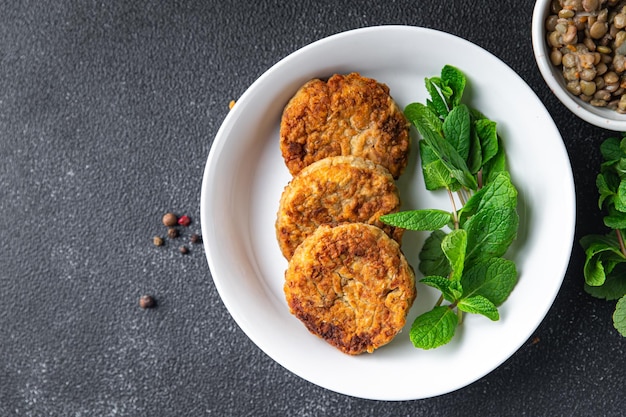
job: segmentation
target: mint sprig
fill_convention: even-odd
[[[612,137],[605,140],[600,147],[603,161],[596,179],[596,185],[599,194],[598,203],[599,209],[604,211],[604,225],[612,230],[605,235],[593,234],[585,236],[579,241],[586,254],[583,272],[585,280],[585,290],[594,297],[610,300],[618,300],[613,317],[614,326],[622,336],[626,336],[626,249],[625,245],[626,229],[626,133],[623,138]]]
[[[480,314],[494,321],[499,319],[498,307],[507,299],[518,281],[515,263],[502,257],[518,234],[519,220],[517,212],[517,191],[506,168],[505,153],[498,136],[496,123],[478,111],[461,102],[467,81],[465,75],[456,67],[445,65],[439,77],[426,78],[425,85],[430,97],[425,103],[411,103],[405,109],[405,115],[417,129],[421,137],[419,144],[422,170],[427,191],[447,190],[453,210],[449,212],[438,209],[411,210],[380,216],[384,223],[409,230],[431,232],[419,254],[419,269],[425,276],[420,282],[441,291],[441,295],[433,309],[417,317],[411,327],[410,338],[415,347],[432,350],[451,341],[465,313]],[[623,317],[618,315],[618,320],[626,321]]]

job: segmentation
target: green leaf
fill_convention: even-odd
[[[420,262],[418,267],[424,276],[434,275],[443,276],[448,276],[451,271],[450,265],[442,250],[442,241],[447,234],[441,230],[436,230],[431,233],[429,237],[425,240],[424,244],[419,254],[419,258]]]
[[[445,226],[451,219],[451,214],[445,211],[436,209],[423,209],[421,210],[414,210],[404,211],[382,215],[379,218],[380,221],[389,225],[415,231],[430,231],[437,230]]]
[[[584,286],[585,291],[594,297],[609,300],[616,300],[626,295],[626,263],[620,263],[615,265],[611,272],[607,274],[605,282],[599,286],[590,286],[586,283]]]
[[[496,208],[485,208],[480,210],[469,219],[463,227],[467,231],[468,235],[466,262],[474,263],[478,263],[492,257],[499,257],[505,254],[510,245],[516,237],[519,221],[519,217],[515,209],[510,207],[498,207]]]
[[[452,176],[456,178],[461,185],[469,189],[475,190],[477,186],[476,180],[469,170],[464,159],[459,154],[452,144],[447,141],[442,135],[442,125],[431,109],[420,103],[411,103],[405,109],[405,115],[415,126],[425,142],[429,145],[433,152],[449,170]]]
[[[497,132],[497,123],[488,119],[481,119],[474,122],[476,131],[480,140],[482,153],[482,158],[483,164],[491,160],[498,152],[499,146]]]
[[[461,104],[450,111],[443,123],[443,129],[444,137],[457,151],[461,158],[467,160],[469,154],[471,125],[470,113],[466,105]]]
[[[484,297],[491,301],[494,305],[499,306],[505,301],[513,290],[517,282],[517,271],[514,262],[503,258],[492,258],[485,261],[468,267],[461,278],[461,282],[464,292],[463,297],[471,297],[479,295]]]
[[[497,307],[489,300],[487,298],[480,295],[475,296],[461,299],[458,303],[457,306],[460,310],[469,313],[475,314],[479,314],[483,315],[493,321],[499,320],[499,313]]]
[[[604,270],[604,266],[598,256],[593,256],[585,261],[584,268],[583,270],[586,284],[590,286],[599,286],[603,285],[606,279],[606,275]]]
[[[470,147],[469,154],[467,160],[467,164],[469,169],[473,174],[477,174],[483,166],[481,143],[475,128],[472,128],[470,134]]]
[[[615,196],[614,203],[615,207],[618,211],[623,213],[626,212],[626,178],[623,178],[621,181],[617,191],[616,198]]]
[[[585,252],[586,257],[583,270],[586,284],[590,286],[599,286],[604,284],[607,276],[606,275],[604,262],[622,261],[626,261],[620,250],[619,242],[614,234],[606,235],[586,235],[579,241]]]
[[[603,217],[603,221],[606,226],[612,229],[626,229],[626,213],[614,212],[613,214]]]
[[[421,140],[417,143],[419,144],[423,175],[426,189],[432,191],[444,188],[454,191],[459,189],[460,185],[456,179],[451,174],[449,170],[441,161],[424,140]]]
[[[409,121],[417,127],[420,126],[424,129],[442,135],[443,133],[443,123],[436,113],[431,109],[421,103],[411,103],[405,107],[404,114]]]
[[[483,170],[483,184],[487,185],[499,174],[506,171],[506,156],[503,147],[499,146],[498,150],[495,156],[483,165],[482,172]]]
[[[440,84],[438,79],[435,77],[431,78],[425,78],[425,84],[426,88],[430,95],[431,99],[427,101],[427,106],[443,119],[448,115],[449,110],[447,105],[445,101],[439,93],[439,89],[437,88],[436,84]]]
[[[465,260],[465,256],[467,245],[467,232],[462,229],[452,230],[447,236],[445,236],[442,242],[442,249],[446,257],[449,261],[452,269],[452,274],[450,278],[453,281],[458,281],[462,277]]]
[[[410,339],[415,347],[423,349],[430,349],[438,347],[448,343],[454,336],[456,328],[458,324],[458,318],[454,311],[448,306],[439,306],[417,317],[413,323],[410,332]]]
[[[609,198],[609,203],[615,195],[615,193],[609,186],[604,175],[601,173],[596,176],[596,185],[599,193],[598,208],[602,209],[605,201]]]
[[[609,138],[604,141],[600,146],[600,150],[603,157],[606,161],[614,161],[619,159],[625,156],[623,151],[620,147],[621,140],[617,138],[613,137],[614,138]]]
[[[463,290],[459,283],[450,281],[449,279],[441,276],[427,276],[419,281],[424,284],[432,287],[437,289],[442,292],[444,299],[452,303],[456,302],[462,295]]]
[[[492,181],[483,188],[484,191],[480,197],[477,211],[494,208],[516,208],[517,204],[517,198],[518,194],[517,190],[512,183],[508,172],[500,172],[494,177]]]
[[[442,69],[441,74],[441,78],[446,85],[451,89],[452,93],[450,99],[450,107],[454,107],[458,106],[462,98],[466,84],[466,78],[463,72],[457,68],[453,66],[449,65],[445,65]]]
[[[622,336],[626,337],[626,297],[623,297],[617,302],[615,311],[613,315],[613,320],[614,326]]]

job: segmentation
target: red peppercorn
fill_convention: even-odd
[[[156,303],[155,299],[151,296],[149,295],[145,295],[140,298],[139,303],[140,307],[144,309],[151,308],[155,307]]]
[[[189,226],[191,223],[191,219],[186,215],[182,215],[178,220],[178,224],[185,227]]]

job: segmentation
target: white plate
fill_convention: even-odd
[[[393,400],[421,399],[447,393],[468,385],[496,368],[527,341],[549,310],[562,282],[571,254],[575,219],[575,196],[570,163],[559,132],[542,103],[518,75],[497,58],[477,46],[455,36],[424,28],[382,25],[338,34],[311,44],[281,60],[249,87],[226,117],[214,140],[204,174],[201,199],[201,221],[208,262],[217,291],[236,322],[255,344],[282,366],[312,383],[340,393],[368,399]],[[355,71],[387,84],[401,108],[414,101],[425,102],[424,78],[438,75],[445,64],[455,65],[467,75],[469,85],[464,98],[497,123],[508,156],[513,179],[519,192],[520,233],[508,256],[519,266],[519,284],[500,309],[501,319],[494,323],[481,316],[469,315],[450,344],[428,352],[414,348],[409,339],[409,328],[415,316],[432,308],[437,296],[432,289],[418,283],[418,296],[408,318],[407,326],[391,343],[370,354],[348,357],[309,332],[289,311],[281,288],[287,263],[280,253],[273,228],[281,192],[290,179],[279,149],[279,122],[283,106],[302,84],[311,78]],[[411,162],[399,182],[404,208],[450,208],[446,195],[426,192],[417,159],[417,147],[413,145]],[[417,268],[418,253],[426,234],[406,232],[403,247],[409,261]]]

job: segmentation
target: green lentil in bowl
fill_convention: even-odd
[[[626,0],[552,0],[548,16],[545,20],[546,38],[550,53],[550,60],[553,65],[561,69],[568,92],[593,106],[613,109],[622,114],[626,114]]]

